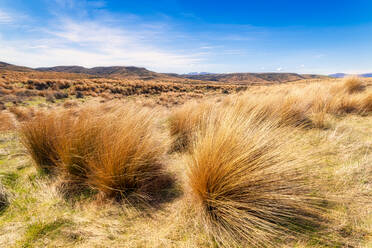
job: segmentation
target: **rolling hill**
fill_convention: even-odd
[[[5,70],[21,72],[29,72],[34,71],[31,68],[20,66],[13,65],[8,63],[2,62],[0,60],[0,70]]]
[[[102,77],[119,78],[134,78],[150,79],[160,77],[164,77],[164,75],[162,74],[150,71],[144,68],[131,66],[121,66],[101,67],[87,68],[79,66],[57,66],[55,67],[50,67],[36,68],[35,70],[43,72],[53,72],[76,73],[80,73]]]
[[[195,80],[195,83],[199,81],[226,84],[237,84],[241,85],[254,84],[260,84],[283,83],[305,79],[318,78],[326,78],[326,76],[307,74],[285,73],[231,73],[227,74],[207,73],[192,73],[186,74],[164,73],[159,73],[151,71],[145,68],[132,66],[120,66],[98,67],[88,68],[80,66],[61,66],[49,67],[31,68],[0,62],[0,71],[4,70],[9,71],[40,73],[54,73],[53,76],[58,78],[58,74],[62,78],[68,74],[70,78],[75,75],[77,77],[90,77],[121,79],[129,79],[152,80],[152,79],[172,81],[183,80]]]

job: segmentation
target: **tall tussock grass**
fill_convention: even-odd
[[[278,127],[278,123],[260,119],[260,112],[254,111],[249,115],[243,113],[221,110],[221,109],[204,118],[206,128],[198,132],[192,146],[190,154],[186,155],[188,168],[188,181],[192,197],[199,208],[203,222],[216,241],[225,247],[275,247],[276,241],[282,237],[299,237],[303,232],[316,226],[321,212],[318,200],[312,196],[312,185],[306,177],[307,173],[302,159],[293,156],[286,143],[290,142],[289,130]]]
[[[168,123],[170,134],[173,138],[171,147],[171,151],[187,151],[196,131],[201,128],[202,121],[204,116],[208,115],[213,108],[214,104],[210,102],[204,101],[199,103],[195,102],[188,103],[174,110],[171,114],[168,120]]]
[[[332,93],[337,93],[337,91],[344,93],[350,94],[357,93],[364,91],[366,86],[365,85],[359,77],[355,76],[349,76],[351,77],[346,77],[343,81],[342,85],[341,85],[337,87],[333,87],[332,91],[334,92]]]
[[[160,133],[156,121],[157,111],[129,104],[115,106],[105,104],[100,106],[96,105],[70,109],[61,109],[48,112],[40,112],[32,119],[22,124],[21,128],[22,140],[38,168],[48,171],[54,171],[64,179],[67,185],[74,185],[76,189],[86,186],[99,192],[101,196],[122,199],[128,199],[132,197],[143,200],[151,200],[150,197],[171,183],[171,179],[167,175],[163,169],[162,158],[167,149],[167,142]]]
[[[61,128],[62,120],[67,121],[63,118],[60,118],[59,111],[51,112],[44,112],[38,111],[35,116],[22,124],[20,126],[21,141],[26,148],[29,154],[39,169],[47,173],[54,172],[59,159],[57,152],[58,142],[59,138],[63,135],[63,129]]]
[[[172,151],[187,151],[196,131],[201,128],[203,124],[202,120],[204,116],[209,114],[214,107],[223,108],[228,108],[233,111],[250,115],[253,111],[260,121],[267,120],[274,122],[279,126],[286,126],[308,128],[329,128],[331,116],[334,115],[338,116],[352,113],[364,115],[372,112],[372,92],[367,90],[367,88],[363,81],[356,77],[351,77],[345,79],[342,83],[312,84],[299,88],[282,91],[254,94],[248,91],[243,94],[234,94],[226,98],[221,102],[217,103],[204,101],[197,103],[195,102],[186,104],[174,110],[169,119],[169,125],[170,133],[173,139]]]

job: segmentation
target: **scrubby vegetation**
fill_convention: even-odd
[[[372,176],[370,140],[372,109],[372,92],[369,81],[356,78],[349,78],[344,80],[306,81],[280,85],[252,86],[243,91],[232,89],[227,96],[221,87],[217,94],[190,102],[178,107],[160,102],[151,102],[139,97],[122,101],[68,99],[54,94],[52,100],[34,103],[30,99],[25,106],[7,101],[0,113],[1,123],[0,150],[0,179],[9,195],[9,206],[0,213],[0,237],[0,243],[16,247],[66,246],[71,247],[311,247],[370,247],[372,240]],[[43,84],[27,82],[31,91],[45,92],[62,91],[68,94],[95,92],[102,84],[101,79],[89,79],[84,88],[69,93],[69,89],[82,86],[76,78],[67,84]],[[176,84],[158,85],[161,89],[176,88]],[[200,86],[193,85],[185,91],[192,93]],[[147,86],[138,84],[138,91],[145,90]],[[107,86],[111,89],[118,82],[114,80]],[[20,89],[27,85],[21,82]]]
[[[207,82],[178,78],[164,78],[147,80],[139,79],[131,79],[97,78],[82,74],[26,72],[20,72],[6,71],[0,81],[0,102],[19,104],[27,100],[38,98],[43,98],[50,102],[72,98],[79,98],[100,97],[107,100],[116,99],[121,99],[133,96],[141,96],[148,99],[150,96],[155,103],[168,107],[184,103],[190,99],[201,98],[206,95],[227,94],[244,90],[247,86],[235,85],[229,85],[213,82]]]

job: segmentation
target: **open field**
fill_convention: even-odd
[[[246,85],[185,79],[109,79],[63,73],[47,72],[22,72],[8,71],[0,81],[1,102],[0,123],[0,180],[6,195],[0,215],[0,247],[365,247],[372,247],[372,80],[352,78],[346,80],[318,78],[278,84],[252,84]]]

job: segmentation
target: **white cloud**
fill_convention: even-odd
[[[84,8],[88,7],[97,8],[101,8],[105,6],[106,5],[106,1],[98,0],[54,0],[56,4],[63,8],[80,8],[84,7]]]
[[[187,71],[201,63],[203,54],[199,53],[190,54],[153,44],[154,33],[150,30],[135,31],[130,28],[114,26],[96,21],[90,21],[80,22],[69,19],[63,19],[48,28],[40,29],[36,31],[39,35],[31,38],[22,37],[18,40],[5,40],[6,36],[0,37],[0,46],[2,49],[0,60],[34,67],[56,65],[80,65],[90,67],[102,65],[104,66],[117,65],[127,65],[142,66],[154,70],[162,72],[183,72]],[[39,36],[41,32],[45,37]],[[164,39],[168,38],[164,34]]]
[[[284,70],[283,69],[282,67],[281,67],[279,67],[275,70],[279,72]]]
[[[0,24],[5,24],[12,23],[14,19],[13,18],[10,14],[5,11],[0,9]]]

